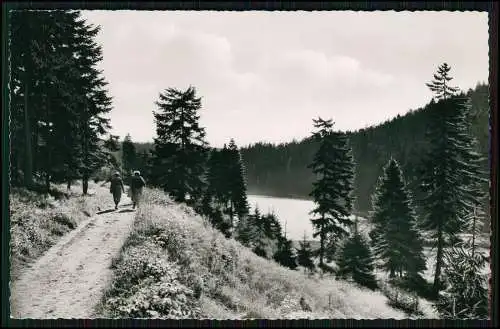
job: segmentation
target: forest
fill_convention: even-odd
[[[365,215],[372,209],[370,197],[374,190],[376,181],[381,174],[384,166],[391,156],[399,162],[403,170],[410,189],[416,196],[420,195],[418,188],[421,172],[421,160],[430,143],[424,136],[430,121],[431,106],[427,105],[423,109],[411,110],[403,116],[398,116],[379,125],[347,133],[352,148],[356,166],[356,173],[354,181],[355,209],[360,215]],[[246,168],[246,177],[249,194],[258,194],[281,197],[310,199],[311,186],[315,178],[311,170],[306,167],[312,160],[313,156],[317,149],[317,144],[309,137],[299,142],[295,141],[276,145],[268,143],[257,143],[241,148],[242,157]],[[487,84],[478,84],[474,90],[468,90],[467,95],[471,100],[471,126],[472,132],[478,141],[478,151],[485,157],[481,165],[485,171],[489,171],[488,155],[489,149],[489,107],[488,102],[489,88]],[[484,188],[489,188],[485,183]]]
[[[334,118],[310,118],[314,133],[303,141],[276,145],[259,143],[241,148],[230,138],[222,148],[210,147],[199,113],[204,108],[197,87],[190,86],[182,90],[166,86],[151,103],[157,133],[152,144],[136,144],[128,134],[121,143],[111,132],[111,122],[106,116],[113,108],[103,72],[96,68],[102,57],[102,49],[94,40],[100,28],[87,23],[77,11],[56,10],[52,11],[12,11],[11,16],[10,70],[10,184],[45,193],[54,193],[50,184],[65,182],[69,190],[75,180],[81,180],[82,194],[88,194],[88,182],[107,180],[112,172],[119,171],[126,181],[137,168],[146,179],[148,188],[160,190],[173,201],[190,207],[227,238],[233,238],[256,254],[293,270],[300,266],[311,271],[318,270],[372,289],[379,289],[374,272],[376,266],[389,275],[391,283],[433,301],[444,318],[485,318],[488,313],[487,283],[480,272],[488,260],[476,250],[478,231],[488,217],[488,85],[480,84],[473,90],[462,92],[452,85],[451,66],[440,64],[431,82],[424,82],[434,95],[426,106],[377,126],[353,132],[343,132],[335,129]],[[257,208],[251,214],[247,198],[248,193],[304,198],[310,197],[316,204],[309,219],[320,242],[319,250],[312,250],[305,239],[295,251],[274,214],[263,214]],[[426,266],[423,251],[426,240],[436,249],[433,283],[429,283],[421,276]],[[368,239],[359,232],[357,219],[352,217],[353,212],[363,214],[374,224]],[[327,263],[334,260],[336,268]]]

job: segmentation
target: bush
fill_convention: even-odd
[[[402,289],[386,284],[383,288],[384,295],[389,299],[388,305],[394,308],[402,311],[411,316],[414,315],[420,316],[424,314],[422,312],[419,308],[419,303],[418,296],[414,294],[413,295],[406,291]]]

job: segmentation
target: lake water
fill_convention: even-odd
[[[286,234],[288,239],[295,240],[302,240],[305,232],[307,240],[315,240],[319,241],[319,237],[315,238],[312,237],[313,231],[313,227],[310,220],[312,216],[308,213],[314,209],[314,202],[309,200],[284,198],[256,195],[247,195],[250,208],[252,213],[257,205],[262,215],[272,211],[278,218],[284,230],[286,226]],[[371,228],[371,226],[365,218],[359,217],[359,228],[366,236]],[[354,220],[354,216],[350,217]]]
[[[312,216],[308,214],[314,207],[314,202],[307,200],[282,198],[254,195],[248,195],[248,201],[252,212],[254,211],[256,204],[261,213],[265,214],[272,211],[278,218],[284,230],[286,226],[286,235],[288,239],[297,240],[302,240],[305,232],[306,238],[312,240],[313,228],[310,220]]]

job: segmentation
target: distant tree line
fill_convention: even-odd
[[[421,161],[431,144],[425,133],[432,118],[432,103],[422,108],[409,112],[403,116],[398,116],[377,126],[346,133],[349,139],[356,165],[356,175],[354,179],[354,208],[360,215],[367,216],[372,209],[370,197],[374,192],[378,177],[382,174],[384,166],[391,157],[398,161],[403,171],[410,191],[417,197],[422,195],[419,185],[422,178]],[[258,143],[240,148],[247,174],[248,193],[284,197],[293,197],[311,199],[309,195],[315,175],[308,166],[312,161],[319,143],[311,137],[302,140],[279,144]],[[489,107],[488,103],[489,85],[479,84],[474,90],[470,90],[465,94],[470,101],[470,130],[478,141],[476,150],[484,157],[481,163],[483,170],[488,171],[489,135]],[[482,186],[486,192],[489,188],[487,182]],[[485,211],[489,206],[487,202],[482,206]],[[416,213],[420,214],[419,208]]]
[[[10,108],[10,184],[25,186],[32,189],[38,188],[48,192],[52,182],[66,182],[69,189],[73,180],[82,179],[83,193],[87,193],[89,178],[106,163],[112,164],[116,162],[111,153],[119,147],[116,136],[105,137],[110,127],[109,120],[104,116],[111,111],[111,99],[108,95],[106,88],[107,83],[97,65],[102,58],[101,48],[94,40],[100,27],[85,23],[79,11],[58,10],[48,11],[14,10],[9,12],[10,17],[9,36],[9,61],[10,77],[9,86]]]

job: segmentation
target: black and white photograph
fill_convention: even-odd
[[[9,306],[10,319],[214,319],[223,320],[272,319],[472,319],[489,320],[492,306],[490,298],[492,215],[490,207],[491,140],[490,103],[489,15],[487,11],[378,11],[152,10],[60,9],[48,10],[11,9],[8,14],[7,49],[9,112]]]

